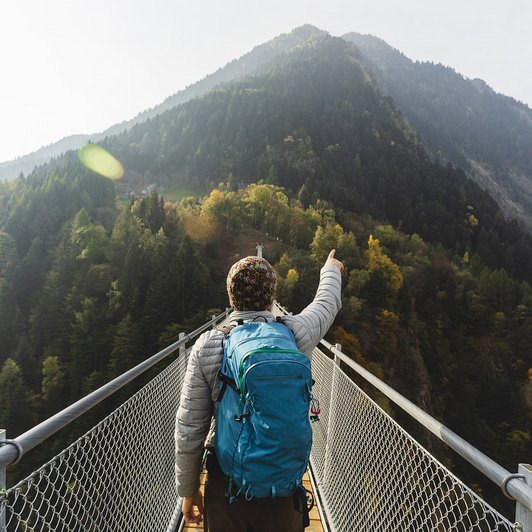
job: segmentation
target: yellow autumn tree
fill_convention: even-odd
[[[288,290],[293,290],[295,286],[299,280],[299,274],[295,268],[290,268],[287,274],[286,278],[286,282]]]
[[[299,272],[291,266],[286,273],[286,278],[279,274],[277,278],[278,281],[276,298],[282,305],[289,309],[293,309],[297,306],[296,295],[296,289],[299,279]],[[285,254],[285,264],[289,259],[286,253]]]
[[[184,220],[184,229],[187,235],[193,240],[198,242],[205,243],[213,241],[216,235],[216,227],[212,220],[205,217],[196,217],[189,215]]]
[[[317,264],[321,266],[327,258],[332,249],[336,249],[336,257],[343,262],[346,268],[350,269],[360,264],[360,253],[357,245],[355,235],[351,232],[345,232],[343,228],[337,223],[329,221],[323,226],[318,226],[314,235],[314,238],[310,245],[311,256]]]
[[[365,253],[365,256],[368,270],[372,272],[377,271],[381,271],[389,286],[392,291],[398,291],[401,287],[403,283],[403,276],[400,269],[382,250],[379,240],[370,235],[368,241],[368,249]]]
[[[230,191],[224,191],[217,189],[213,189],[207,198],[205,198],[201,207],[201,216],[207,219],[216,225],[220,229],[230,230],[232,226],[238,226],[238,219],[240,211],[240,207],[237,194]]]

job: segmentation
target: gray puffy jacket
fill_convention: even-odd
[[[199,487],[199,475],[203,451],[215,409],[218,392],[218,375],[223,353],[222,341],[224,336],[221,331],[214,329],[206,332],[199,337],[191,350],[176,418],[175,435],[176,463],[175,461],[177,491],[180,496],[192,496]],[[297,315],[287,315],[282,320],[293,332],[299,349],[310,357],[314,349],[330,327],[341,306],[341,273],[336,266],[327,264],[321,269],[319,285],[313,302]],[[262,316],[269,320],[275,319],[271,311],[236,311],[231,314],[231,324],[236,324],[239,319],[251,320],[258,316]]]

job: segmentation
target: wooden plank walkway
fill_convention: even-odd
[[[316,503],[314,507],[310,513],[310,526],[305,529],[305,532],[324,532],[323,526],[321,522],[319,513]],[[192,525],[190,526],[185,526],[183,530],[189,532],[196,531],[204,531],[203,525]],[[312,486],[307,472],[303,480],[303,483],[306,489],[312,492]],[[201,476],[201,483],[200,490],[204,493],[204,486],[206,474],[204,471]]]

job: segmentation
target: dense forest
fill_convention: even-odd
[[[437,159],[450,161],[462,167],[482,186],[488,189],[501,205],[506,213],[519,218],[528,228],[532,228],[532,170],[532,111],[528,106],[509,97],[497,93],[480,79],[466,79],[451,68],[427,62],[414,62],[378,38],[368,35],[350,33],[342,37],[355,44],[360,51],[363,64],[370,70],[383,94],[392,97]]]
[[[492,198],[455,168],[432,163],[410,125],[391,101],[382,98],[367,72],[360,63],[356,48],[342,40],[325,36],[313,36],[309,45],[284,56],[267,72],[221,88],[133,128],[130,132],[108,140],[107,147],[121,159],[130,161],[130,178],[146,182],[179,182],[210,187],[222,180],[237,184],[251,182],[261,176],[304,197],[309,189],[333,202],[337,208],[366,213],[374,218],[387,221],[409,233],[416,232],[431,242],[439,242],[454,252],[477,251],[490,267],[503,266],[510,274],[530,280],[531,239],[513,223],[507,222]]]
[[[529,147],[532,141],[532,112],[529,107],[511,98],[495,92],[483,80],[466,78],[449,67],[428,62],[415,62],[377,37],[350,32],[341,38],[355,44],[360,53],[360,60],[385,96],[391,97],[422,139],[433,159],[451,163],[464,169],[482,188],[486,188],[502,208],[505,215],[519,220],[530,232],[532,219],[529,213],[532,206],[532,161]],[[271,68],[294,49],[305,47],[309,40],[327,38],[327,33],[311,25],[304,25],[254,48],[244,55],[166,99],[161,104],[140,113],[132,119],[115,125],[103,132],[68,137],[18,159],[0,164],[0,179],[13,179],[21,173],[28,174],[38,165],[43,164],[70,149],[80,148],[88,141],[99,142],[107,136],[116,135],[190,100],[204,95],[216,88]]]
[[[18,259],[20,235],[16,230],[1,233],[0,262],[1,266],[0,309],[2,365],[0,383],[3,405],[0,422],[14,435],[124,371],[206,319],[208,309],[225,307],[224,276],[233,258],[227,251],[238,235],[260,230],[274,241],[265,250],[279,273],[278,299],[295,312],[311,299],[321,264],[333,246],[346,265],[344,307],[331,332],[331,339],[343,344],[345,352],[509,468],[526,455],[530,439],[525,394],[530,402],[530,386],[527,381],[530,362],[529,347],[532,336],[532,291],[528,283],[511,279],[504,270],[487,269],[478,255],[451,257],[442,249],[429,245],[418,234],[409,235],[351,214],[340,224],[331,205],[322,201],[305,208],[300,201],[273,184],[253,184],[238,190],[217,188],[201,201],[188,197],[177,203],[165,203],[156,193],[126,205],[117,203],[107,180],[87,175],[78,180],[74,190],[65,179],[52,174],[32,193],[52,216],[59,196],[74,205],[79,190],[93,201],[91,213],[83,206],[76,213],[61,212],[45,248],[36,234],[23,260]],[[35,228],[52,227],[43,217]],[[14,197],[4,190],[3,202]],[[394,413],[386,401],[382,406]],[[21,409],[29,414],[21,418]]]
[[[73,151],[10,183],[0,185],[0,394],[3,405],[0,422],[13,437],[173,341],[178,334],[204,322],[213,309],[225,308],[224,277],[235,257],[253,253],[253,241],[265,240],[265,253],[279,273],[278,301],[298,312],[313,296],[321,264],[333,246],[345,264],[343,309],[329,335],[344,346],[345,352],[512,471],[529,454],[532,401],[532,337],[531,240],[516,223],[506,220],[492,198],[455,167],[433,163],[410,124],[390,99],[382,98],[353,44],[320,34],[281,58],[274,66],[170,110],[101,143],[127,168],[120,191],[154,183],[160,188],[171,185],[198,189],[203,193],[166,203],[157,192],[138,198],[117,196],[114,183],[87,170]],[[442,460],[452,465],[455,456],[440,450]],[[394,416],[393,408],[380,397],[381,404]]]

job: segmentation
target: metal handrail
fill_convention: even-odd
[[[463,457],[494,482],[508,495],[514,498],[525,508],[532,512],[532,488],[492,460],[434,418],[422,410],[344,354],[341,350],[323,339],[320,344],[335,356],[336,360],[344,363],[385,395],[397,405]],[[189,334],[180,336],[179,340],[115,379],[16,438],[5,442],[0,448],[0,471],[7,465],[18,461],[23,454],[42,442],[85,412],[165,358],[209,328],[214,327],[216,323],[229,315],[231,308],[222,313]],[[285,315],[289,312],[276,302],[274,308]],[[175,518],[180,513],[176,511]]]
[[[0,443],[0,464],[0,468],[19,461],[22,455],[41,443],[58,431],[120,389],[134,379],[190,341],[211,327],[230,313],[232,309],[226,310],[189,334],[183,336],[177,341],[101,387],[84,397],[12,440],[6,440]]]
[[[319,342],[339,359],[376,388],[412,417],[494,482],[509,495],[532,512],[532,488],[512,474],[433,417],[407,399],[343,353],[333,345],[325,340]],[[280,310],[287,311],[279,306]]]
[[[519,467],[519,472],[526,475],[513,474],[490,458],[447,427],[403,396],[346,355],[336,347],[326,340],[322,339],[320,343],[341,361],[346,364],[365,380],[371,384],[417,421],[501,488],[506,497],[515,499],[517,503],[523,505],[528,511],[532,513],[532,487],[523,478],[530,479],[530,467],[523,463]],[[284,314],[289,314],[288,310],[275,301],[275,307]]]

